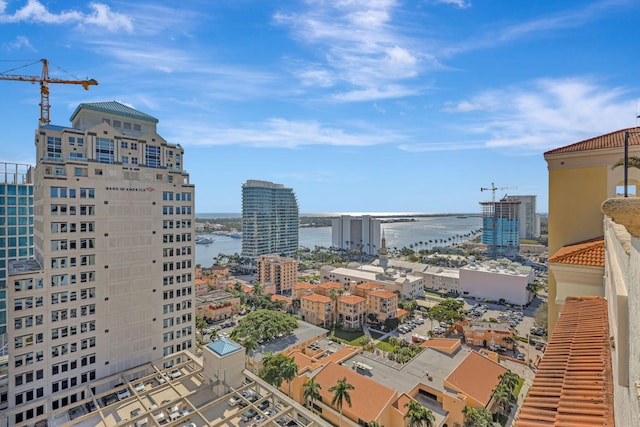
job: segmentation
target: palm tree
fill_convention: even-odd
[[[504,415],[509,407],[513,395],[503,383],[499,383],[492,391],[492,397],[494,404],[499,408],[500,413]]]
[[[348,383],[346,376],[342,379],[338,379],[337,385],[330,387],[328,391],[334,393],[334,395],[331,404],[336,406],[338,408],[340,415],[340,427],[342,426],[342,416],[343,402],[346,402],[351,408],[351,403],[350,399],[349,390],[354,390],[355,388],[352,384]]]
[[[500,383],[505,385],[508,391],[509,390],[512,394],[519,382],[519,376],[508,369],[504,374],[499,375]]]
[[[628,166],[640,169],[640,157],[636,156],[629,156],[628,159]],[[613,169],[620,166],[624,166],[624,159],[621,159],[613,165],[612,164],[612,169]]]
[[[283,380],[287,381],[288,385],[288,396],[292,397],[290,392],[292,380],[295,378],[298,372],[298,366],[295,362],[292,356],[285,361],[281,364],[280,368],[281,372],[280,373]]]
[[[322,388],[320,384],[315,382],[315,377],[312,377],[303,384],[304,389],[303,394],[305,401],[305,406],[308,400],[310,400],[313,408],[313,402],[321,398],[320,392],[321,388]]]
[[[407,412],[404,416],[404,420],[408,420],[408,427],[433,427],[435,422],[435,418],[432,411],[426,408],[416,401],[411,399],[409,402],[404,405],[408,408]]]
[[[263,291],[263,286],[261,283],[257,282],[253,285],[253,293],[255,296],[259,296],[262,295]]]
[[[244,339],[243,344],[247,353],[247,355],[252,352],[252,365],[253,367],[255,354],[254,351],[258,345],[257,341],[252,337],[248,337]]]
[[[204,318],[199,318],[201,317],[196,316],[196,329],[200,332],[201,336],[204,329],[206,329],[208,325]]]

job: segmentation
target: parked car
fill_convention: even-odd
[[[182,374],[181,370],[179,369],[173,369],[170,374],[170,378],[173,379],[179,378]]]
[[[128,388],[126,387],[117,391],[117,396],[118,400],[123,400],[129,397],[130,397],[130,392]]]
[[[250,409],[242,414],[241,417],[243,421],[247,422],[257,415],[257,413],[254,409]]]
[[[142,392],[146,391],[146,387],[144,383],[142,382],[138,382],[133,386],[134,390],[138,393],[142,393]]]
[[[239,403],[240,399],[237,397],[230,397],[227,402],[229,406],[233,407],[237,405]]]

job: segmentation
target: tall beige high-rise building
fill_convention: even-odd
[[[293,287],[296,283],[298,278],[298,261],[294,259],[281,257],[277,255],[266,255],[257,258],[257,278],[260,283],[265,286],[272,285],[274,286],[276,294],[291,296]]]
[[[49,411],[72,404],[91,392],[84,384],[192,347],[194,334],[194,189],[184,168],[184,150],[177,144],[170,144],[156,132],[157,119],[120,103],[114,101],[81,104],[72,115],[70,127],[46,125],[36,130],[36,161],[34,185],[34,258],[9,264],[8,293],[9,378],[7,395],[10,411],[2,416],[9,425],[28,424],[28,420]]]

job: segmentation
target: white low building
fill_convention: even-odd
[[[532,293],[526,288],[529,284],[534,283],[534,269],[504,260],[500,261],[491,261],[484,263],[472,263],[459,269],[460,290],[463,295],[498,301],[503,300],[508,303],[519,305],[524,305],[531,301]]]
[[[436,266],[428,267],[423,273],[425,282],[425,288],[436,290],[446,289],[448,291],[462,293],[460,286],[460,274],[459,269]]]

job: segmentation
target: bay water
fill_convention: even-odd
[[[400,222],[389,222],[381,224],[381,233],[383,230],[388,249],[408,247],[419,242],[423,242],[421,249],[444,245],[440,242],[440,238],[446,241],[445,245],[453,242],[456,236],[463,236],[482,227],[482,218],[476,214],[440,215],[417,214],[409,218],[408,213],[394,215],[387,213],[383,215],[376,215],[377,219],[386,220],[395,218],[412,219],[416,221]],[[205,267],[212,266],[214,258],[221,253],[228,254],[241,253],[242,247],[242,239],[234,238],[224,235],[211,234],[206,236],[212,237],[215,241],[209,245],[195,244],[195,262]],[[332,243],[331,227],[300,227],[299,232],[299,246],[312,249],[316,246],[330,247]],[[209,214],[196,214],[196,218],[208,219],[223,218],[239,218],[241,214],[233,213],[213,213]],[[336,216],[340,214],[301,214],[301,216]],[[456,238],[456,241],[465,241],[468,237]],[[431,244],[427,243],[431,240]]]

